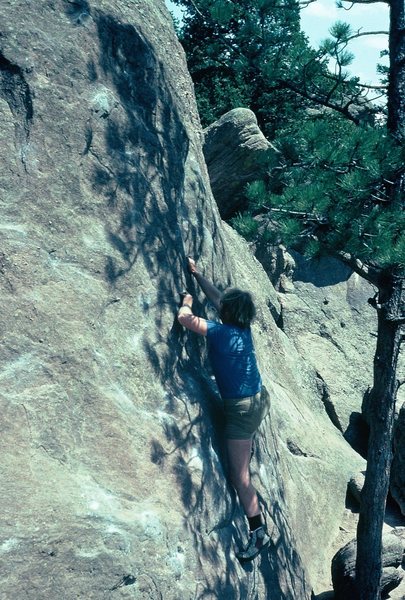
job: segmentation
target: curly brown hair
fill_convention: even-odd
[[[252,296],[249,292],[241,290],[237,288],[231,288],[222,295],[219,313],[222,321],[227,324],[231,324],[244,329],[249,328],[253,319],[255,318],[256,311]]]

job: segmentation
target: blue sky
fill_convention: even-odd
[[[349,2],[344,2],[345,7],[353,6],[348,10],[337,8],[334,0],[317,0],[301,11],[301,26],[308,36],[312,45],[316,47],[323,38],[328,37],[328,31],[332,24],[339,20],[350,24],[354,31],[388,31],[389,25],[389,12],[388,5],[384,3],[362,4],[353,5]],[[353,74],[359,76],[362,82],[371,84],[380,83],[375,69],[378,62],[388,64],[386,59],[380,59],[380,51],[388,48],[388,35],[374,35],[359,38],[350,42],[349,49],[356,57],[348,69]]]
[[[345,6],[352,7],[348,10],[337,8],[335,0],[317,0],[301,11],[301,22],[302,28],[308,36],[312,46],[317,47],[320,41],[328,37],[328,31],[332,24],[338,20],[346,22],[356,31],[387,31],[389,26],[389,12],[388,5],[382,2],[370,4],[361,4],[353,5],[349,2],[344,2]],[[375,84],[380,83],[375,69],[378,62],[387,64],[387,59],[380,59],[380,51],[388,48],[388,35],[377,35],[375,36],[365,36],[350,42],[349,50],[355,55],[354,61],[348,69],[351,73],[360,77],[362,83]],[[169,0],[165,0],[166,4],[174,15],[180,18],[182,12]]]

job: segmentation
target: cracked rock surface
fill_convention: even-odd
[[[245,191],[246,184],[260,178],[266,173],[268,156],[277,154],[275,148],[264,136],[258,126],[256,116],[251,110],[244,108],[236,108],[224,114],[224,115],[204,130],[204,144],[203,148],[209,174],[212,190],[220,211],[221,216],[225,219],[246,208]]]
[[[1,594],[8,600],[135,598],[143,599],[216,598],[233,600],[271,596],[272,600],[309,600],[312,590],[325,590],[333,545],[344,510],[347,481],[365,466],[326,415],[315,371],[302,360],[293,344],[274,322],[281,309],[273,286],[245,243],[221,221],[210,190],[202,149],[202,135],[185,59],[162,0],[45,1],[5,1],[0,8],[0,148],[2,167],[0,174],[0,331],[1,429],[0,548]],[[241,566],[234,557],[235,546],[245,540],[246,529],[226,479],[220,401],[208,375],[203,341],[185,333],[175,321],[179,291],[187,287],[195,294],[197,311],[208,310],[184,269],[186,255],[196,256],[206,276],[225,287],[232,283],[253,290],[259,312],[253,331],[263,378],[272,396],[272,409],[259,434],[252,473],[267,512],[274,545],[248,569]]]

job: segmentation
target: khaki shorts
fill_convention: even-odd
[[[226,420],[225,435],[226,439],[251,439],[269,410],[270,404],[270,397],[264,385],[260,392],[253,396],[235,399],[227,399],[224,401],[225,405],[225,416]]]

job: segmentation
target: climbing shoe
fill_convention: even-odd
[[[267,533],[264,527],[260,527],[249,534],[249,541],[245,549],[237,553],[236,556],[241,562],[245,562],[253,560],[270,542],[270,538]]]

